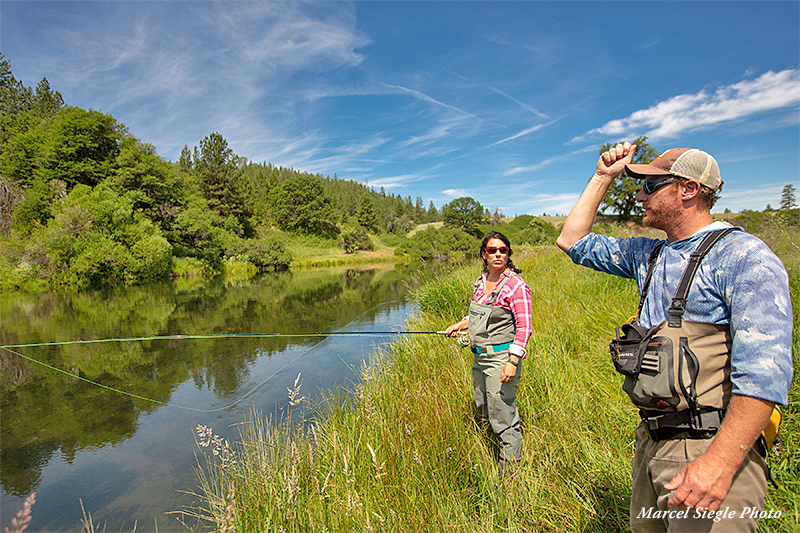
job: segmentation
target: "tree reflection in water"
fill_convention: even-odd
[[[412,270],[393,265],[374,268],[327,269],[267,274],[249,280],[177,281],[164,284],[71,295],[0,294],[0,345],[96,339],[182,335],[335,331],[381,303],[405,299]],[[58,452],[60,464],[72,465],[78,453],[98,451],[134,438],[143,419],[163,406],[110,391],[32,363],[0,349],[2,422],[0,443],[1,481],[4,505],[48,485],[44,470]],[[288,337],[199,339],[195,340],[153,340],[53,346],[19,349],[27,356],[108,386],[168,404],[180,387],[188,383],[199,392],[210,392],[195,408],[207,408],[230,403],[264,377],[252,375],[265,357],[280,356],[289,349],[315,346],[321,339]],[[45,524],[46,499],[40,495],[33,510],[33,526]],[[321,367],[303,378],[319,380],[328,371]],[[57,506],[77,506],[77,495]],[[177,432],[190,433],[192,425],[172,428]],[[330,383],[318,386],[329,387],[337,377],[329,374]],[[193,451],[189,448],[182,451],[189,457]],[[137,477],[129,471],[123,478]],[[78,486],[66,490],[80,493]]]

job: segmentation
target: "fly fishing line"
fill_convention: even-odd
[[[174,407],[197,412],[208,413],[226,410],[236,405],[252,394],[276,375],[316,347],[319,343],[298,355],[259,383],[237,400],[229,405],[213,409],[200,409],[164,402],[125,391],[100,383],[56,367],[21,353],[16,349],[37,347],[122,342],[203,339],[236,338],[314,337],[361,336],[416,335],[442,334],[444,332],[426,331],[340,331],[336,332],[269,333],[178,335],[81,340],[5,345],[0,348],[34,363],[90,384],[137,399],[165,406]]]

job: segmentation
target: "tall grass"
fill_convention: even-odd
[[[627,531],[633,434],[638,419],[608,358],[608,340],[614,328],[634,313],[638,298],[634,283],[575,266],[553,246],[524,249],[515,258],[532,290],[534,322],[518,395],[525,442],[521,466],[511,478],[498,479],[494,445],[486,430],[473,422],[471,399],[471,354],[451,339],[438,336],[403,338],[375,356],[352,393],[334,392],[313,407],[315,423],[307,427],[288,416],[270,420],[256,412],[241,425],[241,443],[222,442],[210,428],[198,428],[199,472],[204,508],[190,511],[211,521],[218,531],[559,531]],[[762,531],[796,531],[800,516],[800,458],[797,425],[799,400],[796,378],[784,424],[784,444],[770,462],[781,489],[770,491],[767,507],[782,511],[782,518],[761,522]],[[440,330],[463,317],[480,265],[461,267],[418,290],[421,312],[408,329]],[[793,301],[797,310],[800,275],[792,274]],[[794,346],[798,348],[796,319]]]

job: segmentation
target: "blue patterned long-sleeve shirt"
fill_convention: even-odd
[[[704,258],[690,288],[684,316],[686,320],[718,324],[729,324],[732,337],[731,370],[732,393],[759,398],[784,405],[788,403],[788,392],[793,374],[791,343],[793,320],[787,273],[781,261],[760,239],[742,231],[735,231],[718,242]],[[591,233],[572,246],[567,252],[575,263],[603,272],[636,280],[640,290],[645,279],[650,255],[660,240],[645,238],[616,239]],[[665,241],[656,263],[640,317],[641,326],[650,328],[666,320],[671,301],[690,256],[708,231],[731,226],[716,222],[688,238],[671,243]]]

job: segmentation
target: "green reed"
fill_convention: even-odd
[[[291,406],[296,416],[301,409],[312,412],[314,423],[304,424],[289,412],[270,420],[258,412],[242,423],[240,443],[228,443],[215,436],[211,428],[198,428],[200,495],[204,505],[187,513],[205,517],[220,531],[554,531],[627,531],[631,464],[637,415],[623,391],[608,355],[608,341],[614,329],[634,313],[638,299],[635,283],[574,266],[566,256],[551,246],[522,249],[514,256],[533,292],[533,332],[517,398],[525,438],[522,464],[512,477],[499,480],[492,439],[472,419],[471,353],[451,339],[432,335],[398,339],[363,368],[355,391],[335,391],[314,404]],[[799,399],[796,378],[784,424],[784,443],[770,461],[781,488],[770,492],[767,507],[782,510],[782,519],[761,523],[762,531],[796,531],[800,501],[797,425]],[[480,265],[476,262],[423,286],[416,294],[422,313],[407,326],[412,330],[440,330],[463,318]],[[800,275],[791,275],[796,310]],[[300,385],[289,396],[298,399]]]

